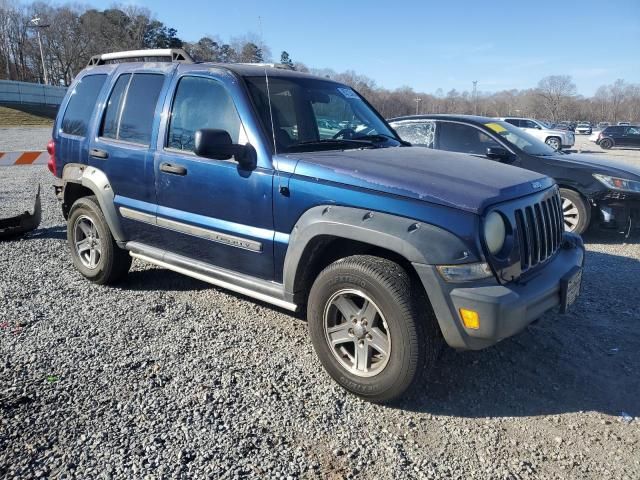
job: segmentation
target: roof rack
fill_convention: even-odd
[[[193,59],[184,49],[167,48],[169,49],[150,49],[138,50],[115,52],[92,56],[87,66],[102,65],[110,61],[114,61],[127,59],[148,58],[158,58],[162,57],[167,58],[171,58],[171,62],[194,63]]]
[[[234,64],[239,65],[244,65],[262,67],[266,67],[279,69],[290,70],[294,70],[293,66],[287,64],[279,63],[253,63],[239,62]]]

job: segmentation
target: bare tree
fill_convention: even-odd
[[[564,109],[570,98],[576,94],[576,87],[572,80],[571,76],[565,75],[553,75],[543,78],[538,84],[537,92],[542,101],[544,107],[547,113],[554,122],[560,120]]]

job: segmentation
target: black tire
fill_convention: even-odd
[[[612,140],[608,138],[604,138],[599,142],[599,146],[603,149],[607,150],[612,148],[613,146],[613,142]]]
[[[560,193],[564,218],[565,230],[578,234],[582,234],[588,229],[591,219],[591,209],[586,201],[578,192],[569,189],[561,188]],[[566,199],[571,205],[567,205]]]
[[[560,138],[558,137],[548,137],[545,141],[546,144],[558,151],[562,150],[562,142]]]
[[[72,205],[67,222],[67,238],[74,265],[84,277],[97,284],[113,284],[122,279],[129,271],[132,259],[126,250],[119,248],[113,237],[95,196],[81,197]],[[99,246],[100,252],[93,267],[88,266],[87,254],[76,249],[76,241],[80,240],[81,231],[80,224],[81,222],[85,227],[87,223],[95,225],[95,241]],[[91,240],[87,237],[81,240]]]
[[[325,268],[317,277],[310,291],[307,309],[308,325],[313,346],[321,362],[333,379],[345,389],[369,401],[382,403],[396,400],[411,388],[420,384],[428,369],[434,365],[442,342],[433,312],[422,287],[414,284],[406,271],[398,264],[382,258],[364,255],[358,255],[339,260]],[[385,322],[384,327],[389,337],[390,352],[384,365],[379,372],[367,377],[355,374],[340,363],[335,347],[330,345],[325,326],[325,314],[332,298],[347,290],[356,290],[367,296],[375,305]],[[354,344],[354,367],[358,345],[356,340]]]

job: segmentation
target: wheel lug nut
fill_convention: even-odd
[[[366,336],[367,340],[372,340],[372,338],[371,334],[367,334]]]
[[[364,341],[360,340],[358,343],[359,346],[362,347],[364,346]]]
[[[349,335],[353,336],[354,334],[354,333],[353,329],[349,329],[348,331]]]

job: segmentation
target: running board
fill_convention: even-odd
[[[296,311],[297,305],[285,299],[284,285],[237,273],[156,248],[136,242],[127,242],[125,246],[132,257],[209,283],[274,305],[292,311]]]

